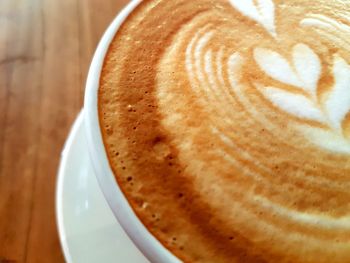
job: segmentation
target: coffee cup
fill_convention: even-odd
[[[347,40],[350,35],[350,5],[340,0],[331,1],[317,0],[313,6],[306,1],[179,0],[175,1],[132,1],[112,23],[99,44],[91,66],[87,82],[84,111],[88,147],[99,184],[115,216],[139,249],[153,262],[251,262],[346,262],[350,260],[348,236],[350,229],[348,208],[350,201],[348,192],[350,141],[350,97],[348,87],[350,72],[350,45]]]
[[[151,262],[181,262],[173,255],[151,234],[134,213],[127,200],[116,181],[110,166],[108,160],[105,150],[99,125],[98,109],[97,105],[100,76],[105,56],[109,46],[115,34],[128,16],[139,4],[141,0],[133,0],[120,12],[108,27],[99,43],[94,55],[89,71],[86,86],[83,115],[88,148],[96,176],[102,191],[114,215],[125,231],[134,243]]]

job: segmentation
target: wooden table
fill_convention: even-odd
[[[127,0],[0,0],[0,263],[9,262],[47,263],[64,262],[58,238],[55,217],[55,191],[57,170],[62,147],[69,130],[82,105],[85,80],[94,49],[104,30]]]

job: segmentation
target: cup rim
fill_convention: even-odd
[[[83,116],[87,143],[93,167],[101,189],[114,215],[127,234],[144,255],[152,262],[182,262],[174,255],[153,236],[142,223],[129,204],[125,196],[119,187],[109,163],[105,149],[99,124],[98,103],[98,93],[100,78],[105,56],[114,37],[120,27],[129,15],[143,0],[132,0],[114,19],[103,35],[98,45],[93,57],[88,74],[85,91]]]

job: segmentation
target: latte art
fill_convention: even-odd
[[[118,182],[138,217],[156,238],[179,258],[188,262],[350,262],[350,95],[350,2],[316,0],[311,7],[309,1],[253,0],[183,0],[171,1],[151,0],[142,2],[124,23],[112,42],[104,64],[99,92],[100,123],[109,160]]]

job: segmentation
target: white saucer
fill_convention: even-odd
[[[85,141],[85,135],[82,125],[83,119],[81,113],[75,122],[66,143],[62,153],[57,183],[56,202],[56,214],[60,239],[65,258],[68,263],[114,263],[119,262],[124,263],[144,263],[149,262],[136,247],[125,233],[112,213],[100,189],[92,169],[90,159]]]

